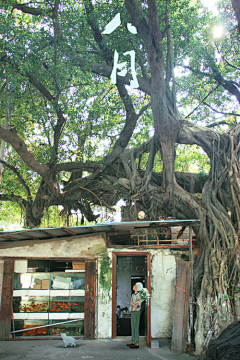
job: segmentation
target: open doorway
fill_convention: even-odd
[[[120,336],[131,336],[131,315],[128,311],[133,290],[133,285],[137,282],[141,282],[143,286],[150,289],[150,259],[147,253],[136,254],[122,253],[115,253],[113,257],[113,333],[113,337]],[[142,336],[146,336],[150,339],[150,302],[147,303],[143,302],[141,309],[139,335]]]

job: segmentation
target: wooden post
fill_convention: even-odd
[[[117,261],[117,257],[115,253],[113,253],[112,256],[112,338],[115,338],[117,334],[116,314],[116,304],[117,294],[116,273]]]
[[[4,266],[4,260],[0,260],[0,309],[1,311],[1,306],[2,292],[3,282]]]
[[[192,298],[193,296],[193,258],[192,241],[192,226],[189,226],[189,259],[191,263],[191,270],[190,275],[191,287],[190,292]]]
[[[4,261],[3,283],[2,290],[1,308],[0,313],[0,339],[2,340],[9,339],[10,337],[11,328],[12,306],[13,288],[14,266],[14,260],[12,259],[7,259],[7,257]]]
[[[193,259],[192,240],[192,226],[189,226],[189,259],[191,264],[190,279],[191,283],[190,292],[190,299],[191,297],[189,304],[189,330],[188,337],[189,341],[187,342],[191,343],[191,337],[193,325]]]
[[[187,336],[188,320],[189,304],[190,282],[190,262],[179,262],[177,265],[177,278],[175,298],[175,303],[173,325],[171,351],[180,354],[187,350]]]
[[[95,315],[96,293],[96,261],[94,260],[86,260],[85,263],[85,292],[84,315],[84,339],[94,339],[95,337]]]
[[[147,302],[147,347],[151,347],[151,297]],[[151,256],[149,252],[147,255],[147,288],[150,294],[151,294]]]

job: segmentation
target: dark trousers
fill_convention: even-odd
[[[139,329],[140,315],[140,311],[132,311],[131,314],[131,325],[132,343],[134,343],[139,344]]]

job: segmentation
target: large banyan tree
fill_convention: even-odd
[[[238,280],[236,261],[239,249],[240,213],[239,199],[240,193],[239,173],[240,131],[238,108],[240,103],[239,80],[239,7],[237,1],[219,1],[219,16],[215,17],[202,7],[200,0],[128,0],[122,1],[86,0],[82,1],[64,0],[12,1],[1,1],[0,63],[1,71],[1,96],[0,137],[2,144],[0,157],[1,169],[1,203],[12,202],[18,205],[24,214],[26,227],[39,227],[45,212],[52,207],[61,208],[61,213],[67,216],[73,212],[81,215],[83,221],[93,222],[98,218],[97,208],[104,207],[111,212],[120,199],[125,201],[122,220],[136,220],[139,211],[143,210],[149,220],[167,217],[182,219],[201,219],[201,226],[193,228],[201,251],[194,265],[194,290],[196,305],[195,335],[196,353],[200,353],[210,328],[216,336],[225,325],[235,319],[235,286]],[[219,34],[220,26],[225,30],[219,39],[213,37]]]

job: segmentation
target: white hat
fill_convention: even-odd
[[[136,284],[137,286],[137,291],[141,291],[143,288],[143,284],[141,282],[137,282]]]

